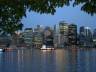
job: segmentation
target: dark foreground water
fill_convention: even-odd
[[[35,50],[29,49],[22,49],[20,50],[12,51],[8,52],[0,53],[0,72],[96,72],[96,49],[68,49],[70,50],[66,49],[58,49],[50,51],[51,50],[41,50],[33,49]]]

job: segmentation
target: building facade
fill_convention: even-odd
[[[60,47],[60,34],[59,29],[59,25],[57,24],[58,25],[54,25],[54,31],[53,35],[54,33],[53,37],[54,39],[53,40],[54,44],[54,48],[56,48]]]
[[[77,25],[73,24],[70,24],[68,27],[68,45],[77,45]]]
[[[34,48],[41,48],[43,44],[44,39],[43,36],[43,29],[40,25],[36,25],[38,26],[34,29],[33,38],[33,44]]]
[[[44,44],[48,47],[53,47],[54,46],[53,41],[53,30],[49,27],[45,27],[44,32]]]
[[[81,28],[80,26],[79,33],[79,44],[80,46],[84,46],[86,38],[85,35],[85,27],[83,25]]]
[[[24,41],[26,45],[31,46],[33,45],[33,40],[32,42],[33,38],[33,29],[31,28],[26,28],[23,33],[23,35]]]
[[[68,24],[63,21],[62,20],[59,24],[60,37],[60,43],[61,41],[60,46],[63,47],[65,46],[68,45]]]
[[[0,46],[5,46],[10,45],[12,41],[11,36],[12,35],[9,35],[6,33],[2,31],[0,31]]]
[[[94,29],[93,34],[93,44],[95,48],[96,46],[96,29]]]
[[[92,33],[90,27],[86,27],[82,26],[81,28],[80,26],[80,33],[79,38],[80,46],[89,46],[87,47],[92,46]]]

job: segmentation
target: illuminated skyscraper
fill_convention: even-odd
[[[68,24],[63,21],[62,20],[59,24],[60,37],[60,40],[61,44],[60,42],[61,46],[62,47],[63,47],[67,45],[68,43]]]

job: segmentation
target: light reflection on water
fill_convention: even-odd
[[[47,50],[29,49],[24,50],[20,49],[21,50],[7,52],[1,53],[0,54],[0,72],[95,72],[96,68],[96,49],[61,49],[51,50]]]

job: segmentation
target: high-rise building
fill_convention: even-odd
[[[60,42],[61,46],[62,47],[63,47],[67,45],[68,43],[68,24],[63,21],[62,20],[59,24],[60,37],[60,40],[61,44]]]
[[[43,29],[40,25],[36,25],[38,26],[34,29],[33,38],[33,43],[34,47],[39,48],[41,48],[43,44]]]
[[[68,41],[69,45],[76,45],[77,43],[77,25],[73,24],[70,24],[68,27]]]
[[[90,28],[89,27],[85,27],[83,26],[81,27],[80,28],[80,33],[79,37],[80,45],[83,46],[92,46],[92,33]]]
[[[44,43],[47,47],[51,47],[49,46],[53,47],[53,30],[49,27],[45,27],[44,32]]]
[[[85,42],[86,40],[85,45],[86,46],[91,46],[92,44],[92,35],[91,28],[89,27],[85,27],[85,33],[84,31],[85,35]]]
[[[33,29],[31,28],[25,28],[24,32],[23,33],[24,42],[27,44],[25,45],[32,46],[33,42],[32,40],[33,38]]]
[[[33,41],[34,47],[39,48],[41,48],[43,44],[43,34],[42,34],[38,32],[34,32],[33,39]]]
[[[58,25],[54,25],[54,31],[53,35],[54,41],[53,39],[54,44],[54,48],[56,48],[60,46],[60,37],[59,26]]]
[[[68,23],[66,23],[63,21],[62,20],[59,24],[60,34],[67,35],[68,35]]]
[[[20,46],[25,45],[24,34],[24,32],[19,32],[21,33],[17,34],[17,46]]]
[[[79,44],[80,46],[84,46],[86,38],[85,40],[85,27],[83,25],[81,28],[80,26],[79,33]]]
[[[93,43],[96,48],[96,29],[94,29],[93,34]]]

